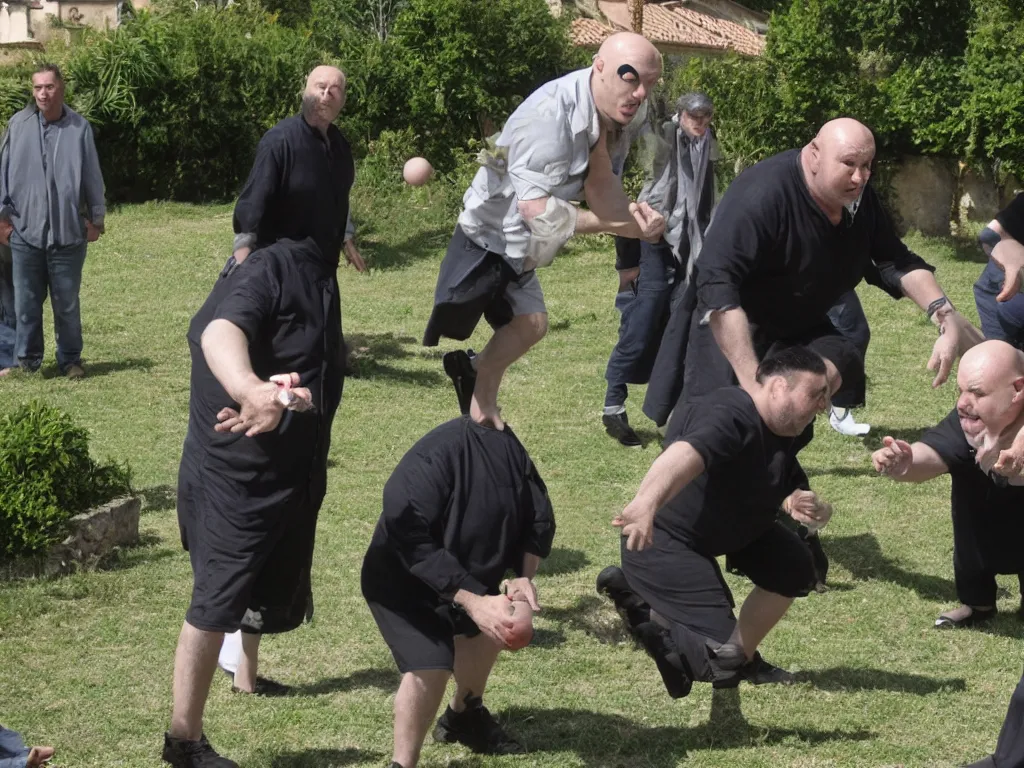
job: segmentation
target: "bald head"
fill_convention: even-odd
[[[958,411],[965,433],[977,432],[982,425],[990,433],[997,434],[1018,419],[1024,410],[1024,354],[1006,342],[995,340],[989,340],[977,345],[964,354],[959,366],[957,379],[961,394],[957,404]]]
[[[823,125],[814,139],[802,150],[801,159],[806,181],[813,197],[826,212],[834,217],[841,215],[843,207],[859,200],[870,177],[875,151],[874,135],[864,124],[854,119],[845,117],[832,120]]]
[[[324,132],[330,124],[334,122],[344,105],[345,101],[346,75],[335,66],[321,65],[313,69],[307,78],[302,101],[303,116],[310,125]]]
[[[594,58],[591,86],[595,104],[602,117],[624,126],[632,121],[660,77],[662,70],[662,56],[651,42],[639,34],[628,32],[612,34],[604,41]]]

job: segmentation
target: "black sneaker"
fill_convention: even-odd
[[[743,650],[738,644],[726,643],[711,652],[711,664],[715,678],[713,688],[736,688],[743,679],[755,685],[772,684],[792,685],[796,678],[788,671],[770,664],[756,651],[753,660],[747,661]]]
[[[460,410],[463,415],[468,415],[476,380],[476,372],[472,363],[472,350],[456,350],[445,354],[442,359],[444,369],[446,374],[452,380],[458,399]]]
[[[602,420],[607,433],[625,447],[639,447],[644,444],[634,430],[630,427],[627,414],[624,412],[611,415],[607,414],[603,415]]]
[[[445,743],[460,743],[477,753],[501,755],[510,754],[526,754],[526,749],[505,731],[482,703],[482,697],[474,697],[466,696],[466,709],[458,714],[449,706],[438,721],[433,732],[434,741]]]
[[[175,768],[238,768],[238,764],[231,760],[220,756],[211,746],[204,733],[198,741],[188,740],[172,737],[169,733],[165,733],[165,738],[162,759]]]
[[[742,678],[754,685],[773,684],[790,685],[794,684],[796,679],[793,674],[764,660],[760,653],[756,651],[754,659],[749,662],[741,668]]]
[[[645,622],[635,628],[635,636],[655,663],[668,693],[674,699],[684,698],[690,693],[692,686],[692,679],[681,657],[673,645],[667,631],[660,625],[653,622]]]
[[[597,576],[596,589],[599,594],[609,597],[614,603],[617,610],[631,633],[635,632],[636,627],[651,620],[650,607],[646,602],[631,589],[622,570],[616,566],[608,566]]]

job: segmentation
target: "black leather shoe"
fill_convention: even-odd
[[[460,410],[463,415],[469,415],[470,407],[476,380],[476,373],[471,360],[472,350],[456,350],[445,354],[442,359],[444,369],[446,374],[451,379],[457,395]]]
[[[639,447],[643,445],[641,440],[634,430],[630,427],[627,414],[624,412],[612,415],[605,414],[602,418],[607,433],[625,447]]]
[[[235,762],[221,756],[213,749],[204,734],[196,741],[175,738],[166,733],[162,755],[163,761],[170,764],[174,768],[239,768]]]

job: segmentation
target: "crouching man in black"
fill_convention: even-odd
[[[415,768],[423,742],[453,673],[456,685],[453,699],[433,731],[435,741],[463,743],[477,753],[516,754],[526,750],[503,729],[483,705],[482,698],[487,679],[499,653],[512,639],[511,600],[520,600],[539,610],[533,581],[541,560],[549,554],[556,526],[546,487],[522,444],[506,423],[501,431],[464,417],[442,424],[420,439],[404,456],[384,487],[382,513],[364,561],[361,580],[364,596],[403,677],[395,701],[393,768]],[[501,595],[498,588],[508,570],[516,572]]]
[[[634,636],[655,660],[670,695],[677,699],[688,694],[693,681],[711,682],[717,687],[733,687],[743,678],[755,683],[791,682],[791,675],[764,662],[756,651],[762,640],[784,615],[795,598],[809,594],[817,580],[810,550],[797,532],[777,519],[780,507],[806,530],[817,530],[829,520],[832,509],[813,493],[795,456],[810,438],[809,424],[828,407],[829,386],[824,359],[805,347],[789,347],[769,354],[758,367],[753,395],[738,387],[721,388],[683,406],[666,438],[666,449],[653,464],[633,501],[612,522],[622,533],[622,568],[608,567],[598,576],[598,591],[612,597]],[[735,618],[732,596],[715,558],[727,554],[755,585]]]

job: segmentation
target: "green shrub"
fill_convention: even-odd
[[[39,402],[31,402],[0,418],[0,558],[37,554],[62,537],[68,518],[131,491],[131,472],[127,464],[98,464],[89,455],[87,430],[75,425],[68,414]]]

